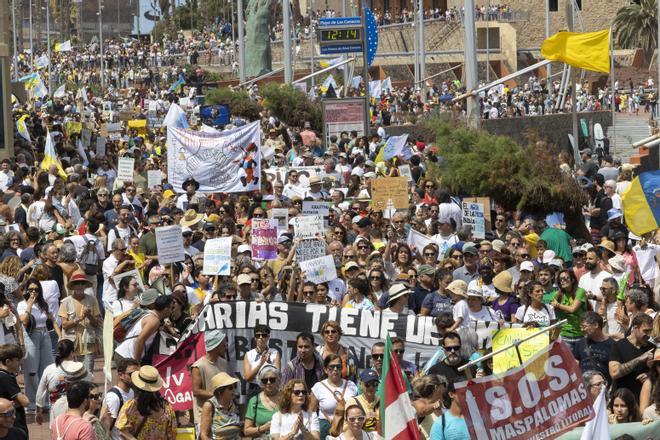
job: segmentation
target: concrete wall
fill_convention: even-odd
[[[572,118],[570,114],[558,114],[553,115],[518,118],[507,118],[487,120],[483,120],[481,128],[493,134],[510,137],[522,144],[526,143],[526,135],[531,132],[535,132],[541,137],[558,146],[563,150],[569,150],[568,133],[572,133]],[[434,141],[432,133],[416,125],[389,126],[385,129],[389,135],[399,135],[407,132],[411,138],[417,139],[421,137],[427,141]],[[580,113],[577,117],[586,119],[591,131],[594,123],[600,123],[604,130],[612,124],[611,112],[600,112]]]

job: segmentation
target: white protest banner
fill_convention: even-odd
[[[303,239],[320,237],[323,230],[323,218],[320,216],[300,216],[292,219],[294,230],[294,237]]]
[[[155,230],[157,250],[158,252],[158,260],[160,265],[183,261],[185,259],[185,255],[183,242],[182,229],[180,225],[157,227]]]
[[[86,128],[82,128],[80,138],[82,142],[84,147],[87,148],[91,145],[91,138],[92,134],[91,130],[90,130]]]
[[[302,212],[303,215],[317,215],[325,217],[329,215],[329,202],[303,201],[303,205]]]
[[[172,127],[167,128],[168,160],[168,181],[178,193],[184,192],[181,186],[186,178],[194,177],[200,184],[199,193],[216,192],[228,193],[239,192],[247,192],[261,189],[260,144],[260,129],[259,120],[241,127],[219,133],[208,133]]]
[[[277,219],[278,223],[278,231],[284,231],[288,230],[288,208],[273,208],[271,214],[271,218]]]
[[[297,243],[296,248],[296,258],[298,262],[306,261],[322,257],[326,255],[326,250],[325,241],[316,239],[308,239],[304,240],[301,240]]]
[[[118,180],[125,182],[132,182],[133,178],[134,166],[134,159],[126,157],[118,157],[117,177],[117,181]]]
[[[462,202],[462,221],[463,225],[471,226],[474,237],[478,239],[485,239],[485,228],[484,207],[482,203]]]
[[[217,275],[226,276],[230,275],[231,261],[232,236],[207,240],[204,249],[203,275]]]
[[[130,277],[134,278],[138,282],[141,293],[145,290],[145,287],[141,275],[137,269],[131,270],[112,277],[113,281],[118,288],[120,282],[122,278]]]
[[[327,255],[322,257],[310,260],[299,262],[301,272],[305,273],[305,278],[315,284],[331,281],[337,278],[336,268],[335,267],[333,255]]]
[[[402,165],[398,166],[398,170],[399,170],[401,176],[405,176],[408,180],[409,182],[413,182],[414,180],[411,171],[410,165],[406,164],[407,165]]]
[[[162,184],[162,178],[161,171],[159,170],[148,170],[147,173],[148,188],[151,189],[157,186]]]
[[[432,238],[415,230],[411,228],[408,233],[407,239],[407,243],[411,249],[415,249],[420,255],[426,245],[430,244],[437,244]]]
[[[96,156],[104,156],[106,153],[106,138],[102,136],[98,136],[96,139]]]

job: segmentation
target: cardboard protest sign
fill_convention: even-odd
[[[162,264],[168,264],[182,261],[185,259],[185,255],[183,242],[182,229],[180,225],[172,225],[168,226],[158,227],[155,229],[156,241],[159,263]]]
[[[117,180],[125,182],[132,182],[133,178],[134,170],[134,164],[135,160],[133,158],[123,157],[118,157],[117,176]]]
[[[226,276],[230,275],[232,242],[232,236],[207,240],[204,249],[203,274],[208,275],[217,275]]]
[[[319,258],[326,255],[326,250],[325,241],[316,239],[307,239],[305,240],[301,240],[297,243],[296,248],[296,258],[298,262],[307,261],[312,259]]]
[[[332,255],[327,255],[322,257],[300,262],[299,264],[301,271],[305,274],[305,278],[315,284],[331,281],[337,278],[336,267],[335,269],[334,260]]]
[[[387,209],[390,199],[394,208],[399,209],[409,209],[408,180],[406,177],[388,177],[386,178],[380,178],[372,180],[372,208],[382,210]]]
[[[304,201],[303,200],[302,214],[307,216],[317,215],[325,217],[329,215],[329,202]]]
[[[294,228],[294,237],[303,239],[320,237],[323,230],[323,218],[320,216],[299,216],[292,219]]]
[[[478,239],[485,239],[485,226],[484,207],[482,204],[462,201],[462,224],[465,226],[471,226],[474,237]]]
[[[148,188],[151,189],[157,186],[162,184],[162,176],[160,170],[148,170],[147,173]]]
[[[251,233],[252,241],[251,243],[252,255],[254,259],[273,260],[277,258],[277,235],[278,221],[275,219],[253,219],[252,222]]]
[[[96,156],[104,156],[106,153],[106,137],[101,136],[97,136],[96,141]]]
[[[472,439],[479,440],[502,439],[514,439],[526,440],[544,438],[556,438],[562,433],[591,419],[594,413],[589,391],[584,383],[581,370],[567,345],[559,341],[555,341],[550,346],[538,353],[521,366],[499,375],[488,376],[474,380],[459,382],[455,386],[459,402]]]
[[[483,205],[483,209],[485,222],[485,227],[487,231],[492,230],[493,226],[491,216],[491,202],[489,197],[467,197],[462,199],[463,202],[474,203],[478,203]]]
[[[398,166],[398,170],[399,170],[401,176],[403,176],[407,178],[409,182],[413,182],[414,180],[411,171],[410,165],[405,164],[407,165],[402,165]]]
[[[525,338],[530,335],[538,332],[538,329],[526,328],[510,328],[497,331],[492,338],[492,347],[493,351],[497,351]],[[515,348],[513,347],[493,357],[493,372],[496,374],[507,371],[520,365],[518,354]],[[520,344],[518,347],[522,361],[525,362],[549,344],[549,338],[548,333],[544,333]]]
[[[288,208],[273,208],[271,212],[271,218],[276,219],[278,223],[277,223],[279,231],[284,231],[288,230]]]

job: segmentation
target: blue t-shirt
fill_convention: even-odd
[[[464,418],[458,418],[454,416],[448,411],[444,413],[445,425],[443,431],[442,421],[442,417],[438,417],[433,424],[430,435],[430,440],[470,440],[469,432]]]
[[[422,303],[422,308],[426,308],[430,310],[430,316],[435,317],[439,316],[443,312],[452,314],[453,310],[453,305],[449,297],[440,294],[436,291],[431,294],[427,295],[424,299]]]

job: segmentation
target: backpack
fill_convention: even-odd
[[[117,413],[119,414],[119,412],[121,409],[124,403],[122,395],[118,389],[116,388],[118,387],[113,387],[107,392],[116,395],[119,400],[119,405]],[[114,426],[116,422],[116,419],[113,419],[110,425],[110,432]]]
[[[77,262],[82,266],[85,274],[91,276],[95,276],[98,274],[99,264],[100,259],[96,247],[97,241],[88,239],[84,234],[82,236],[85,242],[85,245]]]
[[[124,341],[127,334],[139,320],[147,314],[145,310],[138,308],[134,308],[119,315],[113,319],[113,336],[115,341],[120,342]]]

